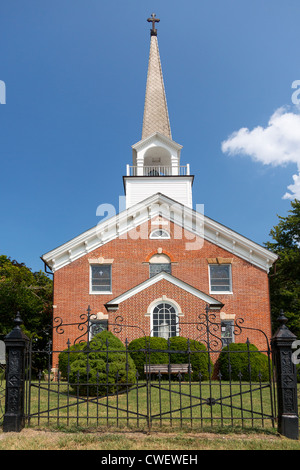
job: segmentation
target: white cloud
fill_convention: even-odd
[[[289,185],[288,188],[291,192],[291,193],[286,192],[284,196],[283,195],[283,199],[292,199],[296,198],[296,199],[300,200],[300,169],[298,175],[293,175],[294,184]]]
[[[226,141],[222,142],[222,151],[231,155],[245,155],[249,156],[255,161],[260,162],[266,165],[279,166],[283,166],[289,163],[294,163],[297,165],[299,174],[293,175],[294,184],[288,186],[290,193],[287,192],[283,197],[293,199],[295,198],[300,199],[300,113],[291,112],[282,107],[275,111],[265,128],[260,126],[253,129],[243,128],[232,134]]]

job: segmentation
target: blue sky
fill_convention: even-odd
[[[34,270],[44,269],[40,256],[97,224],[96,210],[100,204],[109,203],[118,207],[118,197],[123,194],[122,176],[132,157],[131,146],[141,139],[143,110],[150,40],[148,18],[154,11],[161,20],[158,26],[158,37],[173,139],[183,146],[181,164],[190,163],[195,178],[193,192],[194,205],[204,203],[206,215],[260,244],[268,240],[270,230],[277,221],[277,214],[285,216],[290,208],[290,199],[283,197],[299,173],[300,148],[297,144],[299,107],[292,103],[292,82],[300,80],[299,51],[299,28],[300,4],[298,0],[226,0],[148,1],[54,0],[50,2],[1,0],[0,45],[1,50],[0,79],[6,84],[6,104],[0,106],[0,154],[1,174],[0,197],[0,253],[25,263]],[[246,135],[237,131],[247,128]]]

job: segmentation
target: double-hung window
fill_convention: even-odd
[[[210,293],[232,293],[232,283],[231,264],[211,264],[209,266],[210,288]]]
[[[99,265],[91,265],[91,293],[109,293],[112,291],[111,282],[112,281],[111,276],[111,265],[106,265],[103,264]]]

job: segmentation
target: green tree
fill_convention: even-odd
[[[277,254],[279,258],[274,266],[271,268],[269,276],[270,282],[270,293],[272,317],[273,330],[277,329],[277,319],[282,308],[289,321],[288,326],[297,337],[300,337],[300,201],[296,199],[290,203],[292,204],[287,217],[278,216],[280,222],[269,231],[272,240],[265,244],[268,249]]]
[[[52,297],[53,283],[43,271],[33,272],[24,264],[11,259],[4,255],[0,255],[0,334],[5,335],[9,333],[14,326],[14,318],[19,310],[23,323],[22,328],[29,338],[34,338],[39,344],[39,346],[45,346],[49,338],[49,327],[52,323]]]

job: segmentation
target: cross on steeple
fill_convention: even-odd
[[[156,18],[156,14],[154,13],[152,13],[151,18],[148,18],[147,20],[148,22],[152,22],[152,29],[150,30],[151,32],[151,36],[157,36],[157,29],[155,29],[155,23],[161,22],[160,21],[160,19]]]

